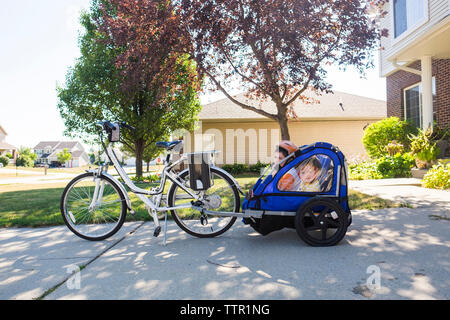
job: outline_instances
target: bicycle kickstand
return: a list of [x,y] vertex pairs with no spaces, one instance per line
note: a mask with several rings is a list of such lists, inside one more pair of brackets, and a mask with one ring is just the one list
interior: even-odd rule
[[163,245],[166,246],[167,232],[167,211],[165,211],[164,227]]

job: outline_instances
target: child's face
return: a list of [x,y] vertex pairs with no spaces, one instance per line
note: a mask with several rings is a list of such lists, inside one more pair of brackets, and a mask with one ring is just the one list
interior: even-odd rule
[[280,163],[285,157],[283,153],[281,152],[276,152],[274,153],[273,164],[275,164],[275,165]]
[[301,180],[304,183],[309,184],[313,182],[316,179],[319,172],[319,170],[312,165],[310,164],[308,164],[304,166],[299,170],[299,176]]

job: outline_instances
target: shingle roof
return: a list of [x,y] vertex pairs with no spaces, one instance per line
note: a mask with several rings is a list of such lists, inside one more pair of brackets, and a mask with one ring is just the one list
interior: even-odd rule
[[[294,109],[299,119],[380,119],[386,117],[387,113],[386,101],[369,98],[336,91],[332,93],[319,96],[308,90],[306,94],[310,98],[321,101],[318,103],[305,103],[298,98],[294,103]],[[200,120],[239,119],[248,119],[263,120],[268,118],[249,110],[244,109],[226,98],[215,102],[204,105],[199,115]],[[241,94],[232,96],[239,101],[254,107],[260,108],[273,114],[276,114],[276,106],[271,100],[262,102],[247,99],[242,92]],[[342,108],[339,104],[342,103]]]
[[49,147],[53,149],[57,148],[58,149],[63,149],[67,148],[70,152],[70,149],[74,148],[78,143],[77,141],[45,141],[41,142],[38,142],[40,143],[33,148],[36,149],[44,149],[47,147]]
[[7,134],[4,128],[0,125],[0,130],[3,131],[4,135],[8,135]]
[[7,150],[16,150],[18,149],[14,146],[5,142],[0,142],[0,149]]
[[79,158],[84,152],[85,154],[85,151],[77,150],[78,151],[71,152],[72,157],[75,158]]
[[58,144],[57,147],[59,149],[63,149],[67,148],[69,150],[75,147],[78,143],[79,142],[73,141],[69,142],[60,142],[59,146]]
[[38,145],[35,146],[34,149],[45,149],[47,147],[51,147],[52,149],[61,141],[41,141],[43,142],[39,142]]

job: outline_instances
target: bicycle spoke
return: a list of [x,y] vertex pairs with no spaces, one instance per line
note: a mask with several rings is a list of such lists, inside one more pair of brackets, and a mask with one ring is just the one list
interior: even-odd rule
[[[186,230],[195,235],[199,235],[206,236],[217,233],[227,227],[230,223],[234,222],[233,217],[214,215],[213,211],[229,211],[231,212],[235,210],[237,200],[231,185],[222,177],[215,173],[213,173],[213,182],[212,187],[205,191],[198,192],[192,191],[195,193],[202,199],[204,199],[205,207],[208,211],[207,216],[207,223],[202,224],[201,219],[201,212],[193,209],[182,209],[174,210],[176,221]],[[188,198],[193,199],[189,195],[178,186],[176,186],[172,201],[174,206],[179,206],[190,202]],[[208,201],[212,201],[210,207]]]
[[[121,221],[122,211],[124,204],[119,191],[107,181],[102,178],[92,179],[92,176],[87,176],[78,180],[70,187],[65,196],[64,205],[64,213],[67,218],[66,220],[75,231],[84,236],[92,238],[99,238],[111,232],[116,228]],[[97,199],[93,199],[96,186],[97,188]],[[92,209],[91,204],[94,206]]]

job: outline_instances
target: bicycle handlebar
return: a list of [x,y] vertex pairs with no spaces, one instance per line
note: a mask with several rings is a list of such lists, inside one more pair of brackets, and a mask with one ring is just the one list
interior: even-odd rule
[[121,126],[119,127],[126,128],[133,131],[136,130],[135,127],[129,125],[124,122],[121,122],[119,125]]
[[[110,132],[111,132],[117,129],[116,128],[114,124],[112,122],[108,121],[99,121],[98,120],[97,125],[102,127],[105,131]],[[123,122],[117,124],[122,128],[125,128],[134,131],[135,129],[136,128],[127,124],[123,120]]]

